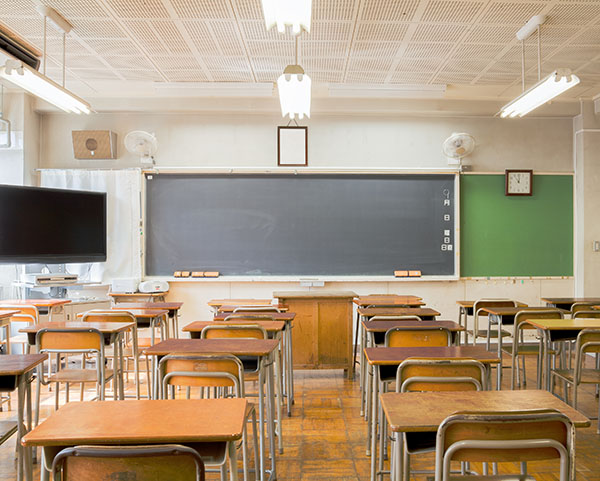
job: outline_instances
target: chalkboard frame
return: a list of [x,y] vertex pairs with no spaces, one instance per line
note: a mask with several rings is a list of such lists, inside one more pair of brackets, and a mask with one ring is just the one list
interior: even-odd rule
[[[390,176],[410,177],[447,176],[452,180],[452,214],[453,224],[451,236],[454,245],[452,274],[438,274],[424,275],[419,278],[395,278],[392,269],[389,275],[375,274],[326,274],[307,275],[303,274],[263,274],[241,275],[237,274],[227,275],[221,275],[219,279],[210,279],[210,281],[233,282],[278,282],[301,281],[352,282],[361,281],[374,282],[439,281],[460,280],[460,173],[454,170],[439,170],[425,171],[402,169],[362,170],[334,170],[313,168],[300,171],[293,169],[282,169],[277,171],[254,169],[172,169],[145,171],[142,192],[143,201],[142,206],[142,266],[144,278],[173,280],[172,274],[148,274],[145,258],[149,255],[147,245],[147,199],[148,195],[147,182],[154,175],[203,176],[250,176],[254,175],[263,176],[344,176],[365,176],[369,177]],[[207,282],[207,279],[185,279],[183,282]]]

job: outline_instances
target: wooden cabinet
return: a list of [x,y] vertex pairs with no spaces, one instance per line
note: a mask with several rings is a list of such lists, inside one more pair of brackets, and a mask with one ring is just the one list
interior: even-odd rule
[[337,292],[283,291],[273,293],[273,297],[278,298],[280,303],[288,306],[290,312],[296,313],[292,331],[293,362],[295,368],[304,369],[343,369],[349,374],[352,369],[352,335],[353,301],[356,294],[350,291]]

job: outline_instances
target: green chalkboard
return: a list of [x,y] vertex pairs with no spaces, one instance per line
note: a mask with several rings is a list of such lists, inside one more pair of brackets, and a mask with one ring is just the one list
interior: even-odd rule
[[505,196],[504,175],[461,175],[460,190],[460,251],[461,277],[522,276],[573,276],[573,177],[569,175],[533,175],[533,196]]

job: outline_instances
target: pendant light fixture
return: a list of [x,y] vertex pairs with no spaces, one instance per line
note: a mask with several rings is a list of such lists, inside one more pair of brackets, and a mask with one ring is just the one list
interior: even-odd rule
[[[87,114],[91,113],[91,107],[87,102],[75,95],[65,88],[66,68],[66,36],[72,28],[71,24],[54,9],[43,5],[39,5],[35,8],[44,17],[43,44],[43,73],[38,72],[22,62],[14,59],[7,60],[4,66],[0,67],[0,76],[12,83],[68,113]],[[47,60],[46,47],[47,40],[46,31],[47,21],[51,22],[62,35],[63,47],[62,86],[45,76]]]
[[285,33],[286,26],[291,26],[294,35],[299,35],[303,29],[310,33],[311,21],[312,0],[262,0],[263,11],[267,30],[270,30],[273,26],[277,26],[278,33]]
[[311,98],[311,80],[309,76],[305,74],[304,70],[298,63],[298,39],[296,36],[296,43],[295,64],[287,66],[282,75],[278,78],[277,83],[282,113],[283,118],[288,114],[291,121],[297,116],[301,120],[305,116],[310,118]]
[[[572,87],[580,83],[580,79],[567,68],[559,68],[543,79],[541,79],[541,50],[540,27],[546,20],[546,16],[542,15],[536,15],[529,20],[516,34],[517,39],[521,41],[522,49],[522,85],[523,93],[507,104],[502,107],[499,113],[500,117],[505,118],[523,117],[530,112],[561,94]],[[534,31],[537,31],[538,55],[538,82],[527,90],[525,88],[525,53],[524,42]]]

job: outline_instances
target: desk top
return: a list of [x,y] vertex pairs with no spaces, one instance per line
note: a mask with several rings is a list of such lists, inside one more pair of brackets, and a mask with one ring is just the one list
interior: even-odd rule
[[224,305],[247,306],[273,306],[273,299],[213,299],[207,302],[210,307],[220,307]]
[[163,316],[169,313],[168,309],[153,308],[151,309],[142,309],[121,307],[118,303],[116,306],[112,306],[109,310],[124,310],[130,313],[137,318],[147,318],[149,319]]
[[204,327],[211,326],[243,325],[258,325],[264,328],[268,332],[278,332],[283,330],[285,326],[285,322],[281,321],[261,320],[232,320],[230,321],[199,321],[193,322],[185,326],[182,330],[185,332],[201,332]]
[[376,307],[372,308],[368,307],[359,307],[357,312],[361,315],[366,317],[379,316],[401,316],[405,315],[428,316],[440,316],[439,312],[431,308],[415,307],[412,308],[408,307]]
[[192,353],[205,354],[209,353],[218,354],[232,354],[238,356],[264,356],[268,355],[278,347],[279,341],[268,339],[263,340],[255,339],[249,339],[230,338],[226,339],[169,339],[158,343],[146,349],[145,353],[149,355],[155,355],[162,356],[170,354],[181,354]]
[[214,316],[214,321],[224,321],[228,317],[233,315],[238,316],[238,315],[251,317],[254,316],[268,316],[274,320],[281,321],[291,321],[295,319],[296,313],[288,312],[276,313],[278,312],[267,312],[245,311],[241,311],[236,313],[228,312],[222,312]]
[[15,355],[4,355],[0,356],[0,376],[14,376],[21,375],[32,370],[38,365],[48,358],[48,354],[19,354]]
[[122,293],[116,292],[110,292],[107,294],[111,297],[153,297],[151,298],[164,296],[169,292],[167,291],[162,291],[160,292],[153,292],[145,293],[141,292],[129,293],[120,292]]
[[[466,308],[473,308],[476,301],[474,300],[459,300],[455,302],[460,306]],[[524,303],[516,300],[517,306],[522,307],[527,307],[527,304]],[[502,299],[498,299],[499,301]]]
[[367,296],[362,296],[355,298],[353,302],[360,307],[365,307],[370,305],[389,306],[395,305],[402,306],[408,306],[417,307],[425,305],[421,297],[409,295],[369,295]]
[[357,297],[356,293],[349,291],[276,291],[272,293],[274,298],[283,299],[316,299],[339,298],[352,298]]
[[200,399],[194,400],[178,399],[176,400],[137,400],[115,401],[73,402],[66,404],[26,435],[23,439],[24,446],[50,446],[92,444],[148,444],[210,442],[237,440],[241,438],[245,421],[246,399]]
[[364,350],[367,361],[371,364],[376,365],[398,365],[405,360],[409,358],[441,358],[464,359],[473,359],[485,363],[494,364],[500,362],[496,353],[488,351],[484,346],[448,346],[446,347],[389,347],[365,348]]
[[[480,309],[492,315],[503,316],[513,316],[522,311],[534,311],[557,310],[553,307],[541,306],[528,306],[526,307],[487,307]],[[567,313],[569,312],[562,309],[563,313]]]
[[25,300],[17,299],[12,299],[8,300],[4,300],[0,301],[0,304],[21,305],[33,305],[37,307],[52,307],[66,304],[71,303],[71,299],[23,299]]
[[184,302],[122,302],[112,307],[114,308],[125,309],[129,308],[146,309],[162,309],[177,310],[181,308]]
[[87,329],[91,328],[96,329],[105,334],[122,332],[130,329],[135,323],[113,322],[75,322],[53,321],[26,326],[18,331],[21,332],[31,334],[36,333],[42,329]]
[[433,321],[393,320],[388,321],[382,320],[375,321],[363,321],[363,325],[366,331],[371,332],[387,332],[387,330],[394,328],[429,328],[433,327],[440,328],[446,328],[453,332],[460,331],[464,331],[465,327],[453,321],[439,320]]
[[3,309],[2,309],[0,305],[0,319],[4,319],[9,318],[20,313],[21,312],[17,310]]
[[569,417],[576,427],[585,427],[590,426],[590,420],[582,414],[566,404],[546,390],[502,390],[500,391],[483,391],[386,393],[380,395],[382,406],[392,431],[397,432],[421,432],[436,431],[438,427],[445,418],[459,411],[518,411],[543,408],[556,409]]
[[531,319],[526,322],[540,329],[553,331],[556,330],[572,330],[595,329],[600,329],[600,319],[596,318],[578,318],[574,319]]
[[553,304],[572,304],[581,302],[582,303],[596,303],[600,304],[600,297],[558,297],[554,298],[550,297],[541,298],[541,301]]

